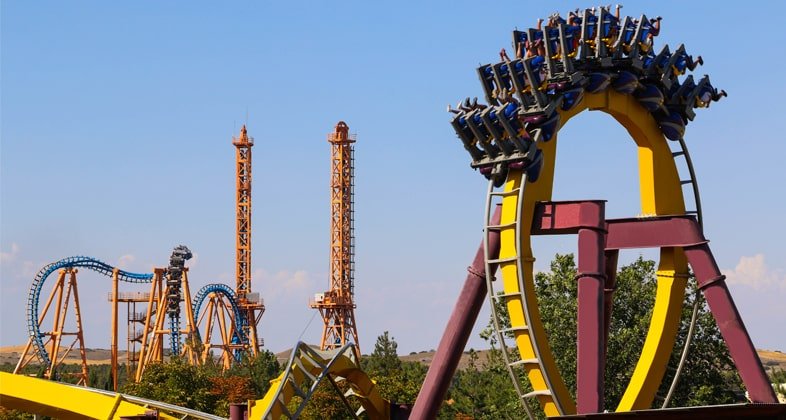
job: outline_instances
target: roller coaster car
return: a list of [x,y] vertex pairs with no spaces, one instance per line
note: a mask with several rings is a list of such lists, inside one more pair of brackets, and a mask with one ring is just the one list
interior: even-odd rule
[[[554,107],[550,107],[550,112],[536,111],[538,112],[526,112],[520,115],[520,119],[525,125],[525,129],[530,132],[536,142],[541,141],[547,142],[551,139],[559,126],[560,115],[554,111]],[[558,100],[559,101],[552,101],[552,104],[557,104],[562,102]],[[536,136],[535,129],[538,129]]]
[[581,28],[579,51],[578,56],[581,61],[585,60],[595,55],[598,21],[597,16],[589,9],[584,9],[583,14]]
[[477,147],[477,142],[473,134],[466,123],[466,116],[463,112],[454,116],[451,123],[457,135],[462,142],[465,148],[470,154],[473,161],[478,161],[484,156],[484,152]]
[[527,31],[527,35],[529,39],[530,43],[536,43],[539,41],[544,41],[544,34],[543,30],[541,30],[533,28],[529,28]]
[[522,58],[526,48],[526,44],[528,40],[528,34],[524,31],[514,30],[512,34],[513,38],[513,51],[521,53],[521,57],[517,55],[517,58]]
[[493,159],[499,155],[501,151],[496,145],[492,143],[493,138],[483,123],[480,114],[483,110],[475,109],[467,114],[466,123],[469,128],[477,140],[479,145],[485,152],[487,156]]
[[509,64],[510,72],[509,70],[510,79],[513,84],[516,95],[521,103],[522,103],[526,106],[530,106],[535,104],[535,99],[529,90],[531,90],[526,74],[525,67],[525,63],[523,59],[517,59],[510,62]]
[[569,110],[579,103],[583,98],[584,92],[584,88],[580,86],[575,86],[570,89],[566,90],[562,92],[562,100],[561,109],[565,111]]
[[618,19],[607,11],[605,8],[601,8],[599,14],[600,14],[597,25],[597,35],[595,39],[595,58],[599,60],[602,67],[609,67],[613,65],[613,61],[611,56],[609,56],[609,50],[612,46],[613,42],[617,35],[618,30],[617,29]]
[[634,44],[631,46],[635,52],[643,54],[649,53],[652,47],[649,36],[652,31],[652,25],[650,20],[644,15],[642,15],[637,26],[634,36]]
[[494,76],[493,69],[491,64],[481,65],[481,66],[477,68],[477,72],[483,88],[486,100],[489,104],[493,104],[497,103],[496,96],[496,89]]
[[[647,42],[647,36],[651,29],[651,25],[647,19],[643,14],[641,20],[636,24],[631,18],[626,16],[621,27],[619,36],[614,45],[614,58],[616,62],[623,61],[632,68],[638,70],[643,70],[644,66],[642,58],[640,56],[642,52],[641,44]],[[649,51],[651,47],[647,46],[645,51]]]
[[676,81],[678,76],[685,73],[685,68],[679,69],[678,63],[687,56],[684,44],[680,44],[680,45],[669,58],[668,62],[664,71],[662,78],[664,85],[667,80],[672,82]]
[[518,119],[518,106],[513,103],[508,103],[493,109],[488,109],[483,114],[483,120],[491,132],[495,133],[495,138],[497,142],[503,150],[505,155],[505,159],[512,158],[526,159],[530,157],[534,147],[534,141],[530,138],[529,134]]
[[670,110],[676,111],[686,120],[691,120],[695,117],[694,104],[694,100],[698,87],[695,83],[692,75],[688,75],[682,83],[682,84],[677,83],[673,85],[669,92],[669,98],[666,102]]
[[587,81],[585,87],[586,91],[590,93],[598,93],[605,90],[610,86],[611,80],[611,75],[607,73],[595,72],[596,73],[591,73],[586,77]]
[[489,107],[480,112],[480,117],[483,124],[490,137],[499,150],[506,156],[510,156],[514,151],[514,146],[511,141],[508,140],[504,128],[500,123],[496,109],[492,107]]
[[[721,96],[717,94],[717,89],[713,87],[709,80],[709,76],[705,75],[700,81],[694,90],[690,103],[692,103],[694,108],[700,108],[709,107],[710,102],[719,100]],[[725,96],[725,91],[721,94]]]
[[529,153],[531,146],[534,141],[524,127],[518,116],[519,106],[513,103],[509,103],[497,109],[497,117],[507,136],[514,144],[519,153]]
[[634,74],[628,71],[622,70],[618,72],[616,77],[612,79],[611,86],[617,91],[621,93],[627,94],[631,94],[635,91],[640,87],[639,78]]
[[650,112],[655,112],[664,108],[664,97],[660,88],[653,84],[648,84],[641,86],[643,87],[633,93],[637,100]]
[[672,55],[667,44],[666,44],[656,56],[644,60],[644,69],[647,77],[653,79],[658,80],[667,90],[671,87],[672,81],[670,77],[662,77],[665,75],[671,73],[669,63]]
[[504,183],[509,169],[525,169],[533,182],[536,180],[540,172],[542,157],[542,152],[538,149],[534,142],[531,142],[527,153],[516,153],[507,157],[502,157],[495,159],[485,159],[480,162],[473,162],[471,166],[479,170],[488,180],[493,181],[495,186],[498,187]]
[[668,113],[661,115],[656,115],[656,119],[665,137],[671,140],[678,140],[683,137],[685,129],[685,122],[679,112],[672,110]]
[[492,72],[495,83],[497,87],[497,93],[498,91],[497,99],[502,96],[515,91],[515,86],[511,79],[511,74],[509,64],[505,62],[501,62],[492,66]]
[[561,59],[561,54],[559,34],[559,29],[556,27],[547,26],[543,31],[545,40],[544,39],[545,58],[547,73],[547,79],[550,80],[554,79],[566,72]]
[[549,103],[547,99],[541,90],[545,81],[544,70],[545,61],[543,57],[539,56],[527,58],[524,62],[523,70],[528,84],[530,86],[529,93],[531,96],[531,100],[526,100],[525,103],[532,103],[534,107],[541,109],[545,109]]

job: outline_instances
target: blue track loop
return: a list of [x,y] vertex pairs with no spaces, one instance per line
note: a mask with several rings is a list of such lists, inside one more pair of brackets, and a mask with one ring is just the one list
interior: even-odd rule
[[[28,332],[31,338],[35,353],[39,361],[45,366],[50,366],[51,358],[44,346],[43,337],[38,322],[40,293],[43,285],[48,277],[57,270],[68,268],[85,268],[107,276],[111,277],[115,268],[103,262],[93,258],[84,256],[74,256],[51,263],[43,267],[36,275],[31,286],[28,298],[27,309]],[[118,269],[118,280],[131,283],[149,283],[153,281],[154,273],[133,273]]]
[[207,299],[209,294],[214,293],[223,295],[230,304],[236,324],[235,327],[235,333],[232,338],[232,344],[248,344],[248,339],[245,334],[243,326],[248,324],[238,305],[236,295],[233,289],[224,284],[208,284],[200,289],[195,296],[193,300],[193,307],[194,325],[198,325],[199,314],[204,301]]

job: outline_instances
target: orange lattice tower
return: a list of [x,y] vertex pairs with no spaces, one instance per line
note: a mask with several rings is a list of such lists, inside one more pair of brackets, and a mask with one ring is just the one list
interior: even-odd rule
[[251,208],[252,154],[253,138],[248,136],[245,125],[242,126],[239,137],[233,138],[233,144],[236,148],[236,292],[239,306],[244,319],[235,321],[242,328],[249,340],[249,348],[252,354],[256,355],[263,343],[257,332],[257,326],[265,309],[264,304],[258,293],[251,293]]
[[354,302],[354,216],[353,207],[354,185],[354,170],[353,145],[356,140],[355,136],[350,134],[346,122],[340,121],[327,139],[331,144],[331,209],[330,288],[327,292],[316,294],[310,306],[319,310],[324,322],[321,344],[323,350],[340,348],[349,342],[354,342],[359,355],[359,344],[354,312],[356,306]]

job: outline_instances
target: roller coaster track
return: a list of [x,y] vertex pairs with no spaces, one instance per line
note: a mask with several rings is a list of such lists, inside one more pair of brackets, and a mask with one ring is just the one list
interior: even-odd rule
[[[498,192],[490,180],[487,196],[486,213],[489,218],[499,197],[502,205],[502,218],[499,225],[490,225],[486,221],[486,231],[500,231],[502,241],[499,259],[487,259],[487,282],[493,304],[491,306],[498,339],[502,346],[510,376],[528,414],[533,416],[525,400],[537,398],[548,415],[563,415],[575,412],[575,405],[557,370],[538,311],[532,272],[534,257],[529,246],[529,228],[532,224],[532,214],[535,202],[549,200],[542,194],[543,199],[534,200],[524,194],[528,186],[532,187],[534,181],[527,182],[527,171],[511,170],[508,175],[502,190]],[[671,288],[671,282],[663,282],[664,278],[676,278],[673,274],[660,272],[658,308],[670,307],[670,311],[663,316],[670,319],[669,324],[651,325],[648,342],[644,348],[660,357],[640,360],[637,368],[639,381],[653,377],[653,371],[662,373],[665,368],[663,355],[671,352],[673,338],[667,337],[667,328],[676,332],[675,322],[679,324],[678,308],[668,302],[672,299],[682,301],[682,296]],[[684,207],[681,185],[691,185],[696,209],[683,213],[701,215],[700,199],[693,169],[684,141],[680,141],[678,150],[672,153],[665,141],[661,150],[663,157],[684,156],[690,173],[682,177],[677,174],[678,183],[672,183],[671,200]],[[625,96],[609,91],[607,94],[588,94],[581,100],[586,102],[626,101]],[[503,300],[507,307],[511,321],[510,327],[503,327],[496,309],[498,300]],[[502,293],[495,293],[492,270],[498,263],[504,280]],[[516,367],[523,367],[528,374],[534,391],[526,393],[519,379]],[[545,164],[553,175],[553,148],[544,149]],[[511,355],[511,347],[506,343],[512,334],[516,344],[512,347],[518,347],[519,355]],[[642,399],[640,389],[629,390],[626,394],[631,399]],[[563,124],[579,111],[574,108],[574,114],[560,113]],[[587,106],[594,110],[603,110],[603,107]],[[685,355],[690,340],[686,340]],[[676,172],[678,168],[672,161],[672,166]],[[621,108],[627,108],[632,104],[627,104]],[[521,255],[518,250],[526,250]]]
[[[292,351],[286,368],[279,377],[271,381],[271,387],[265,396],[250,405],[249,419],[279,419],[283,417],[293,419],[298,417],[321,382],[327,380],[334,386],[341,396],[348,409],[352,410],[346,397],[353,396],[359,399],[362,406],[355,414],[356,417],[365,411],[371,419],[390,418],[390,403],[381,397],[373,381],[361,370],[355,354],[354,344],[350,343],[335,351],[325,352],[315,350],[300,341]],[[287,406],[294,395],[302,398],[295,411],[290,411]],[[341,393],[338,384],[345,381],[351,389],[345,393]]]
[[122,417],[143,415],[148,410],[157,410],[159,418],[171,420],[178,419],[190,419],[221,420],[221,417],[148,399],[91,388],[0,372],[0,406],[9,409],[17,409],[27,413],[50,416],[54,418],[71,419],[118,419]]
[[[636,22],[627,16],[622,22],[619,36],[611,36],[613,21],[603,7],[597,16],[588,9],[582,15],[581,33],[563,23],[540,30],[514,31],[514,47],[537,41],[544,43],[545,55],[511,59],[501,52],[502,62],[478,67],[488,105],[466,99],[454,112],[451,124],[471,157],[473,166],[489,179],[484,221],[485,235],[486,276],[494,324],[508,370],[528,416],[533,418],[527,400],[536,399],[547,416],[574,414],[577,408],[557,369],[538,310],[533,271],[534,258],[530,239],[536,203],[551,200],[558,130],[584,109],[606,112],[626,129],[638,147],[641,214],[645,216],[694,215],[701,227],[701,205],[695,173],[683,136],[686,124],[695,118],[694,107],[705,107],[722,97],[705,76],[696,84],[690,75],[680,81],[679,77],[694,66],[682,45],[672,53],[666,45],[657,56],[646,42],[652,24],[643,14]],[[663,247],[657,273],[658,282],[653,313],[641,355],[617,411],[647,408],[652,403],[672,351],[680,321],[688,271],[686,256],[680,248]],[[682,358],[669,394],[674,390],[685,358],[695,322],[697,300]],[[499,232],[501,245],[497,258],[488,251],[488,235]],[[683,189],[688,184],[692,190],[694,209],[686,211]],[[497,265],[502,273],[502,291],[495,294],[493,273]],[[510,325],[503,324],[497,306],[504,303],[510,318]],[[533,391],[528,393],[520,382],[520,367],[527,375]],[[496,205],[501,205],[501,221],[493,224],[489,221]],[[689,173],[680,175],[675,159],[683,157]],[[666,139],[679,143],[673,152]]]
[[27,306],[27,319],[28,331],[36,356],[43,366],[51,365],[51,359],[44,345],[42,333],[39,324],[39,302],[41,290],[48,277],[57,270],[64,269],[85,268],[110,277],[117,271],[118,280],[130,283],[149,283],[153,281],[154,273],[133,273],[118,269],[96,259],[84,256],[73,256],[46,265],[37,273],[32,283],[28,297]]
[[234,290],[226,284],[208,284],[200,289],[194,297],[193,302],[194,325],[198,325],[200,311],[204,302],[209,296],[212,293],[220,295],[227,300],[231,308],[235,322],[235,333],[232,338],[232,344],[248,344],[248,338],[244,332],[243,325],[245,325],[246,320],[237,303],[237,298]]

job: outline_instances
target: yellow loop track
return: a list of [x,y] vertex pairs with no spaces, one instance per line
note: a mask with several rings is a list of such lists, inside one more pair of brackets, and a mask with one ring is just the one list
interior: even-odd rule
[[[530,233],[536,202],[551,200],[556,156],[557,135],[548,142],[539,144],[543,154],[543,167],[537,182],[526,182],[523,203],[518,203],[519,197],[515,194],[503,195],[501,225],[508,227],[500,230],[501,245],[499,259],[514,257],[514,261],[500,263],[505,299],[515,336],[515,342],[522,360],[538,359],[538,363],[526,363],[525,369],[540,404],[547,416],[575,414],[575,404],[556,367],[539,314],[534,288],[533,261]],[[677,168],[667,142],[652,116],[632,96],[618,93],[610,89],[601,93],[586,94],[581,102],[569,111],[560,113],[560,125],[565,125],[572,117],[585,110],[603,111],[616,119],[628,132],[638,147],[641,213],[648,215],[673,215],[685,213],[685,205]],[[686,286],[687,262],[681,250],[673,248],[661,248],[656,297],[650,325],[638,363],[616,411],[624,411],[649,408],[662,379],[676,338]],[[503,191],[511,192],[520,187],[523,178],[520,170],[510,170]]]

